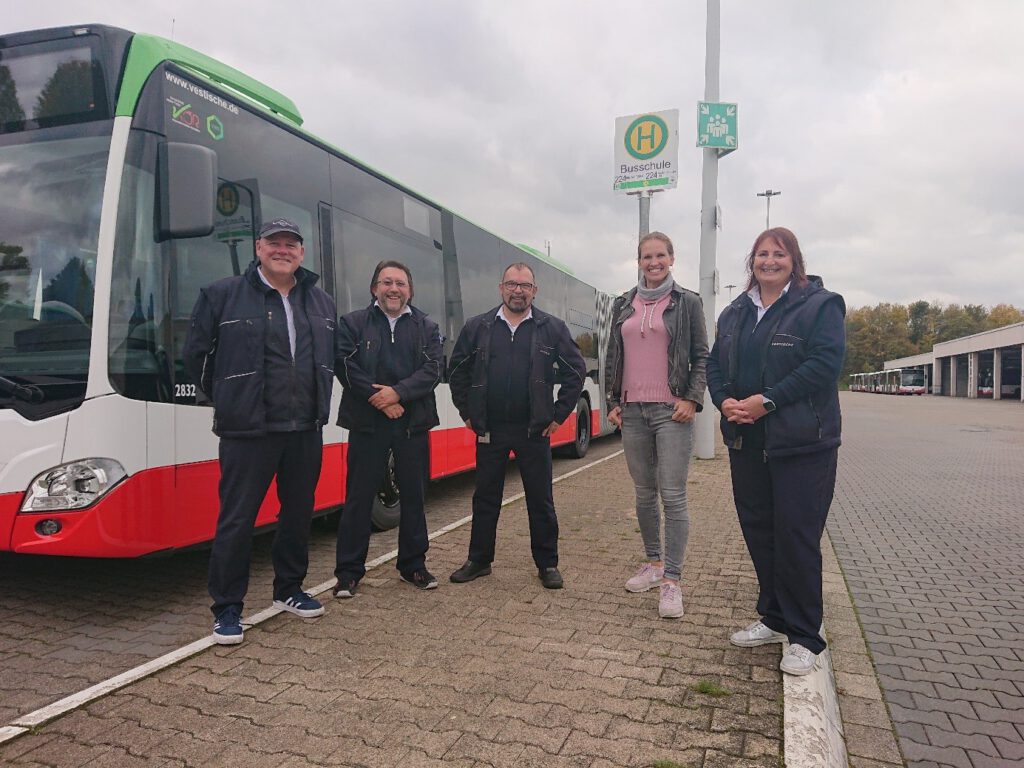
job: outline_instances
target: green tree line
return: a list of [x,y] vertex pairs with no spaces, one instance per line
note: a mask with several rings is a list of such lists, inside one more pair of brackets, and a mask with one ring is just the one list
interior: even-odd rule
[[920,300],[908,305],[885,303],[848,310],[846,320],[847,348],[841,382],[845,384],[850,373],[882,370],[884,361],[931,351],[933,344],[1024,321],[1024,312],[1012,305],[999,304],[990,308],[975,304],[952,304],[946,305]]

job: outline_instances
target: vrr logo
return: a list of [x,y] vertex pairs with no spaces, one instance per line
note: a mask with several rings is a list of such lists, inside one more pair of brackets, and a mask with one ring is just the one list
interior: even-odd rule
[[668,141],[669,133],[666,123],[659,117],[655,115],[643,115],[634,120],[626,130],[624,140],[625,148],[632,157],[641,160],[649,159],[659,154],[665,147]]

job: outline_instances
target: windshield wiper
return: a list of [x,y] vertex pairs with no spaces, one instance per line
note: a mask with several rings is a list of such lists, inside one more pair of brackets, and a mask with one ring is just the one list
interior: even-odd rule
[[45,396],[43,392],[38,386],[32,385],[21,385],[0,375],[0,391],[11,396],[24,401],[32,403],[41,403],[45,400]]

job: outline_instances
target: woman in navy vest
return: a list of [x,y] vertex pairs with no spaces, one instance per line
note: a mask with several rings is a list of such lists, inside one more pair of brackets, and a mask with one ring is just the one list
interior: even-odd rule
[[820,633],[822,617],[822,572],[820,542],[834,490],[841,423],[837,384],[845,352],[845,303],[840,295],[825,290],[820,278],[807,275],[797,238],[790,230],[779,227],[761,232],[747,258],[748,286],[719,316],[717,337],[708,364],[708,388],[713,402],[722,413],[721,426],[730,459],[734,498],[742,531],[757,574],[760,592],[756,608],[761,618],[729,638],[734,645],[745,647],[790,641],[780,665],[783,672],[802,676],[812,671],[826,644]]

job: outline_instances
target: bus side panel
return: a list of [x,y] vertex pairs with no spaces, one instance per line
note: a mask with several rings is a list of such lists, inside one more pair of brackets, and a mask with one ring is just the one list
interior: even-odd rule
[[24,495],[23,493],[9,493],[7,494],[0,494],[0,551],[10,549],[10,544],[14,525],[18,510]]
[[344,500],[345,494],[345,470],[347,458],[347,443],[338,443],[324,446],[322,468],[315,494],[314,506],[316,510],[320,510],[340,506]]
[[[16,552],[55,555],[97,557],[135,557],[174,547],[177,525],[170,504],[174,497],[174,475],[173,466],[139,472],[128,478],[93,506],[83,510],[52,513],[18,514],[11,538],[11,549]],[[43,536],[35,532],[35,525],[43,519],[53,519],[62,523],[62,530],[55,535]]]

